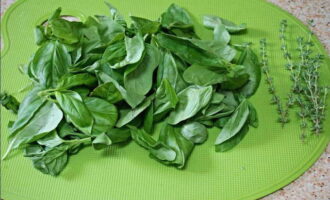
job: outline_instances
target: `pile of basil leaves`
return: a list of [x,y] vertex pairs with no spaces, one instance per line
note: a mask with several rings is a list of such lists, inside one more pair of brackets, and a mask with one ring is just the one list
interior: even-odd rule
[[[260,69],[257,57],[247,44],[230,44],[231,35],[246,30],[245,24],[238,25],[216,16],[204,16],[203,25],[213,32],[213,40],[202,40],[195,32],[195,23],[188,12],[173,3],[160,17],[157,21],[131,16],[131,22],[129,26],[115,8],[109,5],[111,16],[100,16],[88,17],[85,22],[67,21],[60,16],[61,9],[57,9],[45,24],[36,27],[36,43],[40,46],[22,71],[32,80],[33,87],[20,104],[16,121],[9,124],[9,146],[6,154],[15,149],[24,148],[26,157],[31,159],[35,168],[46,174],[57,175],[64,169],[70,156],[79,152],[82,147],[90,145],[97,149],[132,140],[149,152],[151,157],[164,164],[183,168],[195,145],[204,143],[208,136],[208,128],[215,127],[222,128],[215,142],[215,151],[227,151],[239,143],[247,133],[250,126],[258,126],[256,110],[247,99],[256,92],[260,81]],[[161,126],[159,133],[153,134],[155,125]]]

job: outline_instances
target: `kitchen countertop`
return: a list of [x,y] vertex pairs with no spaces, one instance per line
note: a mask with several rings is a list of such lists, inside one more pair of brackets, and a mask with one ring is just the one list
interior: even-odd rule
[[[299,178],[287,186],[274,193],[262,198],[262,200],[330,200],[330,143],[326,150],[315,164]],[[317,35],[320,40],[330,54],[330,0],[267,0],[270,2],[282,8],[295,16],[306,24],[308,20],[313,19],[315,24],[312,28],[313,32]],[[1,0],[1,16],[11,4],[15,2],[15,0]],[[2,48],[2,41],[1,46]]]

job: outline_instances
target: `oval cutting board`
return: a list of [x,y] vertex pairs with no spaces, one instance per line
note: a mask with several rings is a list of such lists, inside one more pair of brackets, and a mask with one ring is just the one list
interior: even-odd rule
[[[328,143],[330,136],[330,123],[325,124],[325,131],[320,137],[312,136],[304,143],[299,139],[299,123],[295,118],[295,114],[291,113],[292,122],[283,128],[275,121],[277,116],[274,106],[269,105],[269,96],[265,85],[262,81],[261,86],[255,96],[250,99],[256,107],[260,118],[260,127],[256,129],[251,128],[244,140],[234,149],[225,153],[215,153],[213,143],[217,133],[211,132],[208,141],[204,144],[196,147],[185,170],[180,170],[162,165],[148,157],[147,151],[132,143],[122,146],[117,146],[104,151],[95,151],[90,148],[86,148],[77,155],[72,156],[65,170],[56,178],[45,175],[34,169],[31,162],[19,153],[13,155],[1,164],[1,196],[6,200],[75,200],[197,200],[237,200],[256,199],[273,192],[288,184],[305,172],[319,157]],[[281,19],[287,19],[289,24],[288,33],[289,46],[293,49],[296,45],[295,38],[300,35],[307,36],[307,29],[298,20],[276,7],[262,0],[175,0],[176,3],[188,9],[199,22],[204,14],[218,15],[238,23],[248,23],[248,31],[243,35],[234,36],[233,41],[237,42],[250,41],[254,43],[253,48],[258,51],[259,40],[264,37],[268,39],[269,43],[271,72],[274,76],[280,94],[284,97],[289,89],[288,73],[285,69],[278,37],[279,24]],[[2,34],[5,48],[2,52],[1,69],[1,83],[2,89],[12,93],[17,91],[28,83],[27,78],[20,74],[17,67],[27,62],[29,57],[37,48],[34,43],[33,32],[34,26],[42,22],[59,6],[63,7],[64,14],[76,16],[83,20],[86,16],[96,14],[108,14],[108,10],[102,0],[19,0],[6,12],[1,25]],[[155,1],[145,0],[112,0],[111,2],[123,14],[128,18],[129,14],[154,19],[171,4],[172,0],[159,0]],[[14,115],[3,109],[1,115],[1,148],[2,154],[7,146],[7,122],[14,119]],[[329,59],[322,70],[322,81],[330,83]],[[313,38],[316,45],[316,51],[327,54],[317,40]],[[210,37],[211,33],[201,29],[197,31],[205,38]],[[329,109],[326,114],[329,121],[330,115]],[[18,94],[18,98],[22,98],[24,94]]]

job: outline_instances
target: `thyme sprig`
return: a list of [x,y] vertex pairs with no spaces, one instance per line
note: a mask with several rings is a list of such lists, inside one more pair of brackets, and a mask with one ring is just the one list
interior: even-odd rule
[[[288,26],[287,21],[288,20],[282,20],[280,24],[280,36],[279,36],[281,43],[281,50],[283,54],[283,56],[287,63],[286,62],[285,68],[290,71],[290,79],[293,83],[287,96],[287,100],[285,110],[284,112],[288,115],[289,111],[289,108],[293,107],[296,103],[297,95],[295,94],[299,94],[299,86],[298,88],[299,82],[299,72],[296,71],[297,67],[296,67],[292,58],[292,54],[290,53],[288,49],[286,31]],[[284,125],[283,122],[282,125]]]
[[[320,86],[320,74],[319,70],[323,63],[324,56],[320,54],[314,54],[313,49],[314,44],[312,41],[313,32],[310,31],[307,38],[303,37],[297,37],[297,49],[299,56],[296,61],[292,54],[289,50],[287,42],[287,34],[286,34],[288,25],[286,20],[282,20],[280,23],[280,33],[281,51],[286,62],[285,67],[290,73],[290,80],[292,81],[292,85],[288,94],[287,95],[287,100],[284,107],[282,104],[281,99],[276,93],[274,81],[270,74],[267,52],[267,44],[266,39],[260,40],[260,51],[262,70],[266,78],[266,82],[268,86],[268,90],[272,97],[271,103],[276,104],[279,115],[278,121],[282,123],[282,126],[289,121],[289,110],[294,106],[298,107],[297,115],[300,120],[301,138],[306,138],[308,132],[309,122],[311,125],[311,129],[312,133],[318,134],[323,131],[323,125],[325,117],[326,102],[329,88],[329,86]],[[313,27],[313,20],[308,23]]]
[[[310,31],[308,35],[308,39],[306,41],[302,36],[297,39],[298,44],[298,48],[300,52],[301,63],[300,65],[301,67],[302,89],[305,100],[306,98],[306,103],[303,107],[309,108],[309,118],[312,123],[312,130],[315,134],[319,134],[323,129],[323,122],[325,118],[325,114],[326,100],[328,92],[328,87],[320,86],[319,79],[320,76],[319,71],[320,68],[323,63],[324,56],[320,54],[311,55],[313,54],[312,46],[313,48],[314,44],[311,39],[314,32]],[[310,26],[314,26],[312,20],[308,22]]]
[[323,87],[319,85],[319,69],[321,65],[323,60],[323,56],[318,54],[318,55],[308,59],[306,67],[302,74],[305,84],[304,93],[306,98],[308,99],[310,111],[310,119],[313,125],[312,127],[312,131],[317,134],[321,132],[322,132],[323,126],[322,126],[324,118],[324,111],[326,104],[327,91],[327,87]]
[[267,42],[265,38],[260,40],[260,52],[262,68],[262,71],[266,78],[265,77],[265,81],[268,86],[268,91],[272,96],[271,100],[271,104],[275,104],[277,107],[277,112],[279,115],[278,121],[284,125],[284,124],[289,122],[288,115],[288,110],[283,108],[281,98],[277,95],[274,83],[274,79],[273,78],[270,74],[269,64],[268,60],[267,47]]

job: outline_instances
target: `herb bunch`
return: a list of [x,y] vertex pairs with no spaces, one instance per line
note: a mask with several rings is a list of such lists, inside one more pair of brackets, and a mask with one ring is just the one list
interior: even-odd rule
[[[282,20],[280,23],[280,34],[281,50],[286,61],[285,67],[290,73],[290,79],[292,83],[290,91],[287,95],[287,100],[285,109],[281,106],[279,97],[275,95],[273,80],[269,74],[267,57],[265,40],[260,40],[260,49],[262,60],[264,74],[266,75],[266,81],[268,85],[270,93],[274,96],[271,98],[276,100],[275,103],[278,104],[278,112],[281,118],[283,112],[287,116],[290,109],[297,105],[299,110],[297,114],[300,120],[301,138],[307,137],[308,123],[309,120],[311,123],[311,131],[316,134],[319,134],[323,129],[323,124],[325,117],[326,102],[328,91],[328,86],[320,86],[320,75],[319,70],[323,62],[324,56],[320,54],[314,54],[313,49],[314,44],[311,39],[313,34],[312,30],[309,33],[307,39],[300,37],[297,38],[297,49],[299,56],[296,61],[288,47],[287,40],[287,26],[288,28],[287,20]],[[283,124],[289,121],[289,118],[288,120],[278,120]]]
[[[38,48],[30,62],[21,69],[31,81],[32,87],[23,100],[18,109],[18,103],[11,95],[1,95],[1,102],[5,107],[18,113],[16,121],[9,125],[9,144],[5,157],[15,149],[24,149],[24,156],[31,159],[35,168],[44,173],[56,176],[64,169],[70,157],[85,146],[92,145],[96,150],[132,140],[147,151],[151,157],[163,164],[180,168],[184,167],[196,144],[204,143],[208,136],[208,128],[217,127],[222,128],[214,143],[215,150],[222,152],[232,149],[243,139],[251,126],[258,127],[257,113],[254,107],[247,99],[257,91],[261,77],[261,73],[257,57],[248,45],[231,45],[231,35],[246,29],[245,23],[238,25],[216,16],[204,16],[203,21],[204,25],[213,32],[214,40],[203,40],[195,31],[194,23],[188,11],[173,3],[156,21],[130,15],[132,23],[128,24],[116,9],[109,4],[111,16],[90,16],[83,22],[72,22],[61,18],[61,9],[57,9],[47,22],[46,26],[37,26],[35,32]],[[162,127],[158,137],[154,135],[154,126],[159,123]]]

